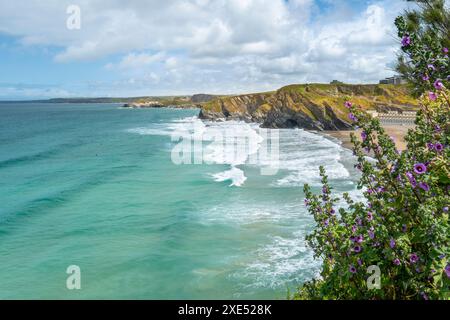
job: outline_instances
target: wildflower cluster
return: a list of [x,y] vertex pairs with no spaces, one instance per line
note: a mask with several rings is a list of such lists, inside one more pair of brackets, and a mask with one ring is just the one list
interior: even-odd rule
[[432,97],[433,90],[442,90],[445,84],[450,83],[449,48],[443,46],[441,42],[436,40],[432,34],[419,35],[415,33],[410,32],[404,17],[400,16],[395,21],[398,31],[398,35],[401,40],[401,48],[404,54],[401,59],[407,59],[402,61],[401,65],[403,67],[402,71],[407,74],[408,80],[412,83],[414,94],[419,95],[427,91]]
[[[308,244],[323,262],[320,278],[308,282],[301,287],[295,297],[302,299],[449,299],[450,269],[449,229],[450,183],[450,88],[448,48],[443,47],[441,41],[435,41],[429,32],[415,35],[407,25],[403,17],[397,17],[396,22],[408,72],[408,79],[414,91],[420,98],[420,109],[417,114],[414,129],[410,129],[405,138],[408,147],[400,153],[392,138],[388,136],[378,120],[373,118],[349,101],[344,104],[349,110],[348,118],[360,132],[351,136],[354,153],[357,160],[355,167],[362,173],[357,187],[363,191],[365,201],[353,201],[347,193],[343,197],[347,206],[338,208],[339,198],[333,197],[324,168],[320,168],[323,187],[320,195],[314,194],[310,186],[305,185],[306,205],[316,221],[316,228],[307,238]],[[368,286],[368,271],[372,265],[380,269],[380,287],[375,289]]]
[[[435,91],[436,99],[430,99],[426,94],[422,97],[415,128],[410,130],[407,136],[407,150],[399,153],[392,138],[387,135],[378,121],[349,102],[345,104],[349,111],[349,118],[362,130],[359,137],[352,133],[352,140],[357,161],[356,167],[362,172],[358,187],[364,190],[365,201],[356,202],[344,193],[347,208],[335,208],[339,199],[333,197],[324,168],[320,169],[323,186],[320,196],[313,194],[309,186],[305,184],[306,203],[317,224],[316,229],[306,238],[316,255],[324,261],[320,279],[306,283],[299,291],[297,298],[362,299],[445,299],[449,297],[450,270],[449,259],[449,228],[448,219],[450,183],[449,159],[450,153],[450,114],[449,91],[445,89]],[[367,267],[377,265],[381,271],[381,289],[369,290],[367,286]]]
[[[400,153],[392,138],[388,136],[379,121],[348,101],[345,105],[349,111],[348,118],[360,132],[351,136],[354,154],[357,159],[355,167],[362,173],[357,187],[364,193],[364,201],[354,201],[346,193],[343,197],[347,206],[338,208],[339,198],[333,197],[324,168],[320,168],[323,187],[320,195],[315,195],[309,185],[305,185],[306,205],[316,221],[316,228],[307,238],[308,244],[323,262],[320,278],[311,280],[301,287],[295,297],[301,299],[449,299],[450,269],[449,229],[450,183],[450,72],[448,50],[443,44],[449,42],[437,40],[432,29],[428,28],[426,32],[414,32],[401,15],[395,21],[401,41],[403,74],[407,76],[415,94],[420,97],[420,109],[417,114],[414,129],[410,129],[405,138],[408,147]],[[372,266],[377,266],[381,272],[379,288],[368,287],[368,280]],[[428,9],[423,11],[425,17]]]

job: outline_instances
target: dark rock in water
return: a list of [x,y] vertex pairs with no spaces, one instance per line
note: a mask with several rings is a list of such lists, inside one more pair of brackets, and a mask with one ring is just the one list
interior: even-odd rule
[[125,108],[159,108],[166,107],[166,106],[158,102],[152,101],[148,101],[144,102],[139,102],[127,103],[122,106]]
[[177,104],[163,103],[152,101],[149,101],[145,102],[139,102],[127,103],[122,106],[124,108],[138,108],[136,109],[143,108],[193,108],[197,108],[201,107],[199,105],[191,104],[192,103],[184,104]]

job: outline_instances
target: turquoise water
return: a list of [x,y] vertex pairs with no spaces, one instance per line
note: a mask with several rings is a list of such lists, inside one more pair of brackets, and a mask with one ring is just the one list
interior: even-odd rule
[[[51,104],[0,104],[0,298],[83,299],[95,298],[152,299],[261,299],[285,299],[288,288],[292,289],[317,273],[320,262],[315,260],[304,242],[304,236],[314,225],[303,204],[302,184],[309,181],[318,191],[317,166],[326,164],[338,192],[356,192],[350,153],[331,140],[300,130],[280,130],[280,161],[278,174],[271,176],[261,176],[258,164],[241,164],[234,167],[246,180],[234,186],[229,163],[215,159],[211,164],[175,165],[171,160],[171,151],[176,143],[171,141],[171,132],[200,123],[196,117],[198,110],[157,109],[127,110],[112,104],[99,105]],[[66,285],[68,265],[78,265],[81,270],[81,290],[67,290]],[[256,130],[254,125],[231,123],[205,124],[209,127]]]

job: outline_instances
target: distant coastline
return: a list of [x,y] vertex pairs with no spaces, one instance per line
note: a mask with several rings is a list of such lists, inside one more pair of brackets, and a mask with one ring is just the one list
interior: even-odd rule
[[129,104],[138,103],[157,102],[164,106],[168,106],[172,104],[176,105],[186,103],[200,103],[207,102],[219,96],[207,94],[195,94],[191,95],[184,95],[162,96],[150,96],[128,97],[84,97],[62,98],[39,99],[25,100],[0,100],[0,103],[116,103]]
[[116,98],[106,97],[86,98],[80,97],[82,98],[57,98],[34,100],[0,100],[0,104],[11,103],[56,103],[54,104],[61,103],[121,103],[123,104],[128,103],[132,103],[140,100],[151,99],[160,99],[158,100],[167,99],[173,99],[173,97],[152,97],[146,96],[144,97],[120,97]]
[[348,118],[348,111],[344,106],[344,102],[349,98],[365,110],[380,113],[391,111],[397,112],[412,111],[417,110],[417,101],[410,96],[407,86],[399,84],[372,84],[356,85],[341,83],[334,83],[330,84],[296,84],[283,87],[275,91],[236,95],[222,95],[200,94],[177,96],[148,96],[138,97],[58,98],[43,100],[11,101],[0,101],[0,103],[52,103],[56,104],[85,103],[114,103],[121,104],[125,108],[135,109],[148,108],[177,108],[188,109],[195,108],[200,109],[199,118],[213,121],[236,120],[259,123],[266,128],[299,128],[307,130],[328,131],[347,131],[352,129],[351,122]]

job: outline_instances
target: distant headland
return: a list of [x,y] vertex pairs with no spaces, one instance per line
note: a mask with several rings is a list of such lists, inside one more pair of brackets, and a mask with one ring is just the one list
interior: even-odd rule
[[418,108],[416,100],[409,93],[407,86],[402,84],[369,84],[361,85],[347,84],[337,81],[327,84],[296,84],[283,87],[275,91],[235,95],[221,95],[199,94],[180,96],[152,96],[120,98],[116,97],[84,98],[58,98],[46,100],[20,101],[22,103],[120,103],[125,108],[200,108],[199,117],[202,119],[223,121],[228,120],[238,120],[261,123],[264,128],[299,128],[323,131],[346,130],[351,127],[344,104],[346,100],[350,99],[364,109],[378,112],[397,111],[414,111]]

